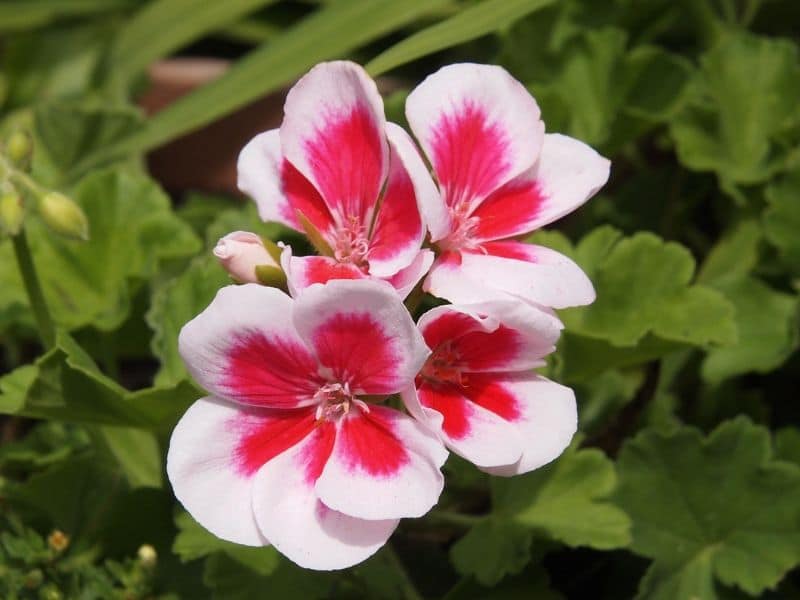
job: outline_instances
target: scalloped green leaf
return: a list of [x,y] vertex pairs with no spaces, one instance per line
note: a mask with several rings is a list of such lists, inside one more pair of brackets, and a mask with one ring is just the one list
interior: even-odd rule
[[618,459],[620,483],[616,496],[619,504],[632,518],[633,552],[654,560],[640,586],[639,598],[651,600],[670,600],[674,598],[697,598],[703,600],[718,598],[715,582],[738,587],[752,596],[774,587],[788,571],[800,563],[800,468],[794,464],[773,460],[769,431],[742,417],[722,424],[706,438],[695,428],[683,427],[667,433],[647,430],[625,444]]

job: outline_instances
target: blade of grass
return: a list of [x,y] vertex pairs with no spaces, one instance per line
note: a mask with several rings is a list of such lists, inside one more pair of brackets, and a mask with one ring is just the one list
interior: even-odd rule
[[487,0],[462,11],[447,19],[437,23],[408,37],[386,50],[367,64],[366,69],[373,76],[384,73],[389,70],[440,50],[460,44],[493,32],[509,25],[530,13],[553,3],[555,0]]

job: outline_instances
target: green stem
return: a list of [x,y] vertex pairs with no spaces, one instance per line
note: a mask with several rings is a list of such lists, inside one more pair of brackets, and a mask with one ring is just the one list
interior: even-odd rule
[[39,331],[42,342],[47,349],[55,344],[55,328],[46,304],[27,240],[24,228],[18,235],[12,237],[13,246],[18,266]]
[[402,580],[402,589],[404,600],[424,600],[422,596],[417,590],[405,567],[391,544],[387,544],[385,547],[387,556],[394,565]]

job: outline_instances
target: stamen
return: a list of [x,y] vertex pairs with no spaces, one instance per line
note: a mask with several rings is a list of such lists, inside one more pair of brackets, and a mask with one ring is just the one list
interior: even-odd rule
[[343,226],[338,229],[336,235],[336,241],[334,251],[334,255],[337,261],[351,264],[364,270],[368,268],[369,241],[367,238],[366,230],[357,217],[349,217]]
[[438,243],[443,250],[454,250],[469,249],[479,246],[473,239],[475,231],[479,221],[478,217],[470,216],[471,207],[469,202],[465,201],[460,201],[448,208],[450,218],[451,232],[446,238]]

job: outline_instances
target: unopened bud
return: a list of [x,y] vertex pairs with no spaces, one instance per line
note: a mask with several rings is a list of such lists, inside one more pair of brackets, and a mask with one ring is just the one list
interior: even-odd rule
[[33,147],[32,141],[30,135],[23,131],[17,130],[11,134],[6,143],[6,154],[11,161],[16,165],[25,168],[27,168]]
[[157,553],[154,547],[148,544],[141,545],[136,553],[143,567],[148,568],[152,568],[156,565],[157,559]]
[[38,209],[43,221],[55,232],[67,238],[85,241],[89,239],[89,226],[88,221],[82,209],[72,200],[60,192],[50,191],[40,198]]
[[235,280],[241,283],[255,283],[259,282],[256,272],[256,267],[264,265],[280,269],[272,257],[259,236],[250,232],[238,231],[229,234],[220,239],[213,250],[213,254],[217,257],[222,265]]
[[56,529],[51,532],[47,539],[48,545],[51,549],[59,553],[63,552],[69,545],[70,541],[68,536],[61,531]]
[[21,197],[15,190],[3,191],[0,197],[0,231],[12,236],[18,234],[21,229],[24,220],[25,212],[23,202]]

